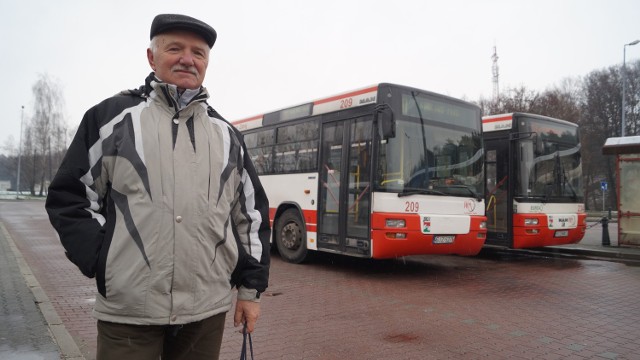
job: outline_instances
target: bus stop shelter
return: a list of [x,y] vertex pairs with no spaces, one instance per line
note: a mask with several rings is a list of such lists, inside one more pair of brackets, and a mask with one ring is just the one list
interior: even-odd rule
[[640,152],[640,136],[633,136],[629,137],[622,137],[608,138],[603,147],[601,152],[605,155],[616,155],[616,179],[617,177],[616,189],[618,196],[618,202],[617,206],[618,214],[618,242],[619,246],[627,246],[640,247],[640,195]]

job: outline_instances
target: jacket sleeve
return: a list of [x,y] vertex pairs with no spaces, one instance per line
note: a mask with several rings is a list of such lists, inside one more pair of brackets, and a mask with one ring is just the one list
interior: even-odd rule
[[[243,141],[241,139],[242,146],[241,157],[242,165],[241,182],[238,193],[238,198],[232,214],[233,220],[233,231],[238,243],[239,255],[238,263],[232,277],[232,281],[238,288],[238,300],[257,300],[262,292],[266,290],[268,283],[270,260],[270,240],[271,232],[269,220],[269,205],[268,200]],[[243,137],[236,130],[239,140]]]
[[105,222],[104,210],[101,204],[106,190],[99,178],[101,172],[101,145],[98,121],[93,121],[94,108],[86,113],[74,138],[56,174],[49,187],[45,207],[51,223],[57,232],[68,257],[81,271],[84,275],[90,278],[94,277],[96,272],[96,266],[105,231],[103,226]]

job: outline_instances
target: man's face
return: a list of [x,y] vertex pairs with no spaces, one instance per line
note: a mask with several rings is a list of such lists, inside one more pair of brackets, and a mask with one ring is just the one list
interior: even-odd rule
[[151,48],[147,50],[148,62],[158,78],[167,83],[176,85],[179,89],[197,89],[202,85],[207,69],[210,49],[204,39],[193,33],[186,31],[177,30],[160,34],[155,37]]

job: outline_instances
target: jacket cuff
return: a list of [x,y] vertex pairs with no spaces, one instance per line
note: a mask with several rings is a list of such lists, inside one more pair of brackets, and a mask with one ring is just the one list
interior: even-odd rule
[[238,292],[237,299],[240,300],[251,301],[256,302],[260,302],[260,297],[261,293],[254,289],[250,289],[243,286],[238,287]]

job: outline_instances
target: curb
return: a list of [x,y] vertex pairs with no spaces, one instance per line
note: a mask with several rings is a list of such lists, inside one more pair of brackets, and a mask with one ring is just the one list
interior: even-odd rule
[[609,250],[604,248],[602,249],[577,248],[573,247],[549,246],[550,247],[527,249],[517,249],[513,251],[528,252],[538,254],[548,254],[553,256],[576,257],[595,260],[605,260],[624,263],[631,265],[640,265],[640,253],[636,252],[632,252],[616,251],[620,248],[614,247]]
[[0,221],[0,230],[5,238],[17,261],[21,273],[27,285],[30,289],[34,297],[35,302],[43,315],[49,329],[51,335],[58,346],[62,358],[70,360],[85,360],[85,359],[74,340],[68,332],[49,299],[37,280],[3,223]]
[[579,248],[563,247],[555,247],[551,246],[547,251],[549,250],[573,254],[589,256],[604,258],[627,260],[640,261],[640,253],[634,252],[630,252],[618,251],[619,247],[612,247],[610,251],[606,248],[600,249]]

